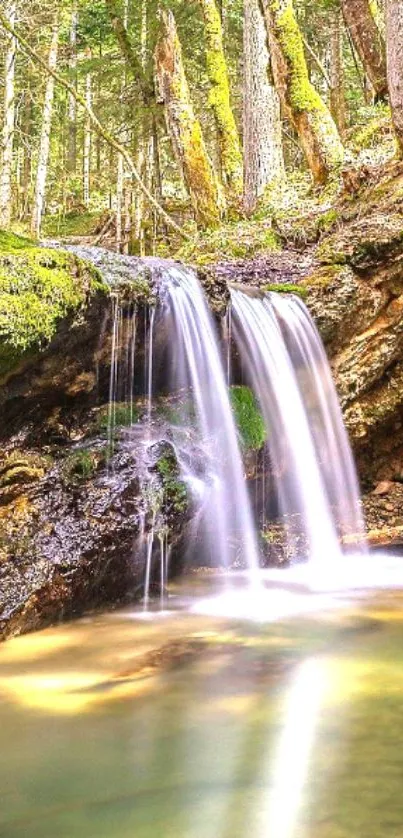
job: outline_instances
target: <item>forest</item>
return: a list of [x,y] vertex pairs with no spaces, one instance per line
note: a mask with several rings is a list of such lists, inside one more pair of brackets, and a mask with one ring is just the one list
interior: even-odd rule
[[283,218],[322,213],[319,227],[331,222],[324,214],[333,204],[343,183],[354,179],[354,171],[389,163],[403,146],[400,34],[402,30],[400,3],[363,0],[302,0],[275,2],[228,0],[173,0],[171,4],[155,0],[39,3],[2,2],[1,18],[2,106],[2,158],[0,188],[0,227],[47,238],[86,237],[113,246],[119,252],[141,255],[178,253],[186,257],[237,258],[270,251],[280,244]]
[[403,669],[403,0],[0,0],[0,777],[0,835],[9,838],[393,838],[403,835],[401,728]]

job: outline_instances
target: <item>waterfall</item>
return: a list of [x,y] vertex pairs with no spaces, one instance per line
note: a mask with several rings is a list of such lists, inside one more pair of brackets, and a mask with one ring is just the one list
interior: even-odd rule
[[[221,340],[196,272],[177,263],[155,259],[134,259],[83,247],[79,254],[94,261],[112,287],[112,347],[108,428],[109,448],[113,456],[117,406],[130,417],[124,445],[135,445],[137,463],[142,462],[141,481],[145,509],[140,510],[143,524],[136,542],[136,554],[144,557],[144,601],[147,609],[154,581],[160,582],[160,603],[163,608],[170,552],[168,523],[160,513],[163,493],[156,470],[161,444],[168,447],[178,467],[177,475],[187,486],[192,502],[192,518],[186,531],[187,554],[192,565],[249,569],[248,578],[262,589],[261,581],[300,581],[315,589],[375,586],[385,582],[378,565],[369,562],[355,466],[324,347],[310,315],[299,298],[233,285]],[[253,391],[266,426],[267,440],[255,459],[255,503],[260,511],[254,517],[237,429],[229,395],[231,384],[248,384]],[[297,563],[293,568],[259,572],[261,563],[258,530],[270,541],[272,522],[286,534],[286,555]],[[150,295],[130,303],[130,287],[153,289]],[[269,604],[258,597],[253,598],[253,608],[265,613]],[[176,414],[175,419],[164,418],[164,404]],[[140,411],[134,410],[134,392],[139,393]],[[139,324],[144,323],[144,341],[139,341]]]
[[353,538],[355,550],[365,551],[365,537],[356,475],[352,455],[325,352],[313,322],[304,304],[297,298],[257,292],[245,293],[234,286],[231,292],[233,317],[232,330],[242,358],[243,364],[259,402],[267,426],[269,451],[280,510],[294,554],[306,555],[312,568],[323,574],[340,556],[340,536]]
[[238,554],[254,575],[260,565],[254,525],[245,481],[243,465],[216,330],[204,294],[193,270],[173,266],[165,267],[161,275],[161,302],[159,317],[163,322],[168,339],[166,348],[171,372],[170,389],[185,395],[186,424],[196,423],[195,434],[202,451],[203,473],[201,480],[193,469],[185,466],[184,476],[191,488],[198,493],[199,511],[197,518],[198,532],[192,543],[199,545],[209,564],[222,565],[229,569]]

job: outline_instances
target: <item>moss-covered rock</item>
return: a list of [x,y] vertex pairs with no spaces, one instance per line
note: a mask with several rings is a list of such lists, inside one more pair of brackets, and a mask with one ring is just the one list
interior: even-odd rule
[[25,356],[36,353],[50,343],[62,319],[69,315],[78,315],[93,294],[106,289],[97,271],[70,253],[41,247],[27,239],[0,231],[0,380]]
[[254,394],[248,386],[231,386],[230,393],[231,403],[240,437],[241,442],[245,451],[256,451],[261,449],[265,443],[267,438],[267,433],[265,423],[256,401]]

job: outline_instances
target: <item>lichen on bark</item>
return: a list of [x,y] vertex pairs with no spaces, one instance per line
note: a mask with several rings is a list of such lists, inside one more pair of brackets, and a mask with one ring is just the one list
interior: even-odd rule
[[274,80],[285,111],[295,127],[309,166],[317,183],[325,183],[333,171],[342,164],[344,157],[343,147],[336,126],[328,108],[310,81],[305,57],[302,37],[294,11],[292,0],[263,0],[263,5],[271,50],[271,57]]
[[223,176],[225,182],[229,189],[237,195],[241,195],[243,183],[243,164],[241,147],[238,130],[231,105],[230,88],[227,65],[224,51],[221,19],[215,0],[200,0],[204,18],[205,26],[206,59],[207,71],[210,87],[209,102],[215,118],[218,134]]
[[164,105],[167,126],[178,165],[183,175],[184,182],[190,196],[197,224],[202,228],[217,227],[225,211],[225,200],[205,145],[201,125],[195,113],[185,72],[182,57],[182,51],[174,17],[171,12],[162,12],[161,17],[161,36],[156,48],[155,59],[159,101]]

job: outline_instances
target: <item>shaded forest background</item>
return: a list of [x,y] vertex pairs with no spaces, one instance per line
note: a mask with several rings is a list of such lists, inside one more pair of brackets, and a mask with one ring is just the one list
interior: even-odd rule
[[68,0],[64,2],[7,0],[0,11],[2,160],[0,179],[0,227],[37,236],[89,238],[132,254],[173,253],[191,258],[202,241],[206,260],[216,256],[242,257],[277,246],[275,232],[283,217],[330,208],[341,184],[348,188],[357,170],[384,164],[398,154],[403,138],[401,76],[403,33],[401,3],[391,0],[386,4],[372,0],[226,0]]

